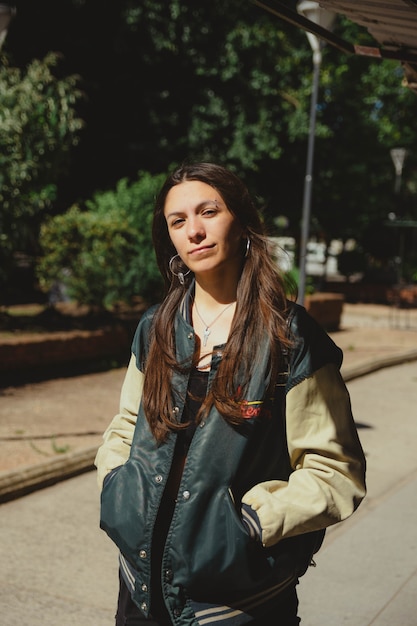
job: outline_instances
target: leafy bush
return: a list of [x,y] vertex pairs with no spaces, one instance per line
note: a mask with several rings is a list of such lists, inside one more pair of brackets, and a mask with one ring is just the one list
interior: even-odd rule
[[[285,289],[287,296],[291,299],[295,299],[298,295],[298,287],[300,279],[300,272],[298,267],[294,266],[293,268],[285,272],[283,276]],[[305,291],[305,295],[311,295],[316,291],[313,279],[312,277],[307,275],[305,281],[306,279]]]
[[50,290],[57,282],[64,285],[70,298],[84,304],[108,307],[120,301],[129,302],[134,295],[140,295],[151,301],[159,298],[162,285],[153,250],[151,232],[154,199],[166,175],[152,176],[148,173],[140,172],[138,181],[131,183],[126,179],[119,180],[115,190],[96,193],[92,199],[86,202],[86,211],[75,205],[64,214],[54,217],[41,227],[40,243],[44,254],[37,264],[37,275],[43,290]]
[[56,185],[58,178],[67,170],[70,150],[78,141],[83,122],[76,114],[76,105],[83,94],[77,89],[78,77],[74,75],[59,79],[52,74],[59,60],[57,55],[50,53],[42,60],[33,60],[24,72],[5,64],[0,67],[0,89],[2,102],[0,112],[0,227],[0,284],[5,282],[16,252],[31,253],[36,245],[39,218],[51,207],[56,195]]

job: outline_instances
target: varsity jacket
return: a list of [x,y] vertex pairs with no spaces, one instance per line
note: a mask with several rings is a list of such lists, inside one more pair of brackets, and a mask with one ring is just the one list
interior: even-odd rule
[[[325,528],[350,516],[365,496],[365,460],[352,415],[349,395],[340,373],[342,352],[303,307],[292,304],[291,331],[294,343],[289,356],[289,371],[279,376],[270,398],[265,395],[269,387],[267,338],[254,356],[255,366],[242,403],[242,426],[230,426],[213,407],[197,428],[189,449],[164,549],[161,573],[164,600],[173,623],[178,626],[195,626],[214,623],[239,625],[258,617],[272,606],[280,592],[304,574],[315,550],[315,542]],[[141,405],[141,396],[150,329],[155,309],[151,308],[141,319],[133,339],[132,355],[121,392],[120,409],[103,436],[104,441],[96,456],[99,484],[102,488],[100,525],[121,550],[121,560],[132,589],[132,598],[145,616],[149,615],[151,587],[151,549],[154,525],[171,465],[177,434],[171,433],[165,443],[158,445],[151,433]],[[195,333],[188,317],[188,300],[178,312],[175,325],[177,360],[182,363],[190,362],[195,348]],[[179,420],[184,409],[189,374],[175,372],[172,380],[174,412]],[[216,375],[222,352],[221,346],[214,349],[208,385]]]

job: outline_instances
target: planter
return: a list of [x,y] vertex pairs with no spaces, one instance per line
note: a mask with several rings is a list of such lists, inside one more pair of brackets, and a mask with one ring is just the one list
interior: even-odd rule
[[319,292],[305,297],[305,307],[309,314],[327,331],[334,331],[339,330],[343,311],[343,306],[345,298],[342,294],[334,293],[323,293]]
[[86,365],[94,362],[98,363],[102,360],[121,360],[125,361],[130,349],[131,335],[126,328],[119,327],[88,331],[76,330],[46,333],[20,333],[15,336],[3,338],[0,343],[0,372],[2,381],[20,375],[22,379],[36,377],[46,371],[48,377],[61,374],[66,369],[80,370]]

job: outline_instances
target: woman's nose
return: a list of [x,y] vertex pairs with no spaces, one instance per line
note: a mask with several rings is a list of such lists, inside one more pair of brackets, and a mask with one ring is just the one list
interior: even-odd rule
[[188,220],[187,225],[187,234],[190,240],[198,239],[199,241],[205,237],[205,230],[203,224],[199,218],[193,218]]

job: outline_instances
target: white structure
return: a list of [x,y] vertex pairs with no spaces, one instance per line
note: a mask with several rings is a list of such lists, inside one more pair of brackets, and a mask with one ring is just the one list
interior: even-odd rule
[[[339,240],[333,240],[328,248],[326,260],[326,244],[322,242],[309,241],[307,245],[306,266],[306,274],[310,276],[334,276],[339,274],[337,262],[337,257],[343,249],[343,243]],[[273,245],[273,253],[278,265],[283,272],[289,271],[295,266],[295,239],[291,237],[274,237],[270,239]]]

